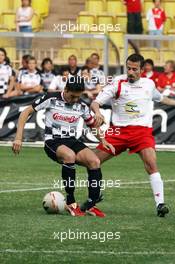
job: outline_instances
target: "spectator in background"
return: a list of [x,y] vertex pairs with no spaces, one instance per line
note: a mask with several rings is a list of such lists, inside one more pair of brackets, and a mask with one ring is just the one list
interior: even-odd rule
[[27,70],[21,75],[21,77],[18,81],[17,85],[16,86],[16,95],[26,95],[36,93],[41,93],[43,90],[41,76],[37,69],[37,62],[35,58],[36,57],[30,57],[28,60],[27,66]]
[[142,11],[141,0],[123,0],[124,4],[126,5],[127,13],[127,33],[130,34],[141,34],[143,33],[143,29],[141,13]]
[[19,68],[18,72],[17,83],[19,79],[20,81],[22,74],[24,74],[28,69],[28,61],[31,57],[31,55],[27,54],[25,55],[23,55],[22,60],[22,66],[23,67]]
[[60,70],[60,75],[55,76],[52,81],[49,87],[48,92],[63,91],[66,85],[67,81],[69,77],[69,68],[67,67],[62,67],[61,72]]
[[87,58],[85,62],[85,66],[87,66],[90,70],[93,69],[94,65],[91,58],[89,58],[91,57]]
[[167,61],[164,67],[164,72],[161,74],[160,74],[157,85],[157,89],[165,95],[168,96],[175,96],[175,62],[172,60],[168,60],[170,61]]
[[69,55],[68,62],[68,67],[69,73],[69,77],[75,77],[73,76],[79,75],[80,77],[81,73],[81,69],[77,66],[77,57],[75,55],[71,55],[70,57]]
[[[28,33],[32,32],[32,20],[34,13],[34,11],[31,6],[31,0],[21,0],[21,7],[18,8],[16,12],[16,31],[19,32]],[[32,40],[31,38],[21,38],[17,43],[17,48],[20,49],[27,50],[31,48]]]
[[146,59],[144,62],[143,72],[142,73],[141,77],[145,77],[153,80],[154,81],[156,86],[157,86],[158,79],[159,77],[159,73],[154,70],[154,63],[152,59]]
[[[165,12],[161,7],[161,1],[159,0],[153,0],[154,6],[154,8],[150,9],[147,13],[146,17],[148,24],[148,30],[150,35],[161,35],[163,34],[163,30],[164,24],[166,20],[166,16]],[[158,48],[160,48],[160,41],[152,41],[150,45]]]
[[41,76],[43,88],[44,92],[47,92],[52,81],[56,75],[56,74],[54,70],[54,66],[52,60],[49,58],[45,58],[42,62],[41,67],[42,71],[41,72]]
[[0,48],[0,97],[5,98],[7,98],[13,96],[12,92],[13,92],[15,80],[15,73],[12,68],[9,64],[10,62],[7,56],[6,50],[4,48]]
[[90,69],[86,66],[83,66],[81,70],[81,76],[84,80],[85,88],[84,96],[82,98],[85,102],[90,104],[92,100],[94,100],[101,90],[101,87],[98,81],[92,77]]
[[90,57],[92,64],[92,69],[90,70],[91,72],[92,78],[97,78],[97,81],[104,86],[105,84],[105,75],[103,69],[103,67],[99,64],[100,60],[100,57],[98,53],[92,53]]

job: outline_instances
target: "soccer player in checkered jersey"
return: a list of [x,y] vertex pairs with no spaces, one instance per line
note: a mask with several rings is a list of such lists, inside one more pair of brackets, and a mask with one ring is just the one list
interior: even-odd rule
[[[77,128],[80,117],[82,117],[88,127],[93,128],[96,122],[95,118],[90,114],[89,107],[84,103],[79,100],[84,91],[84,80],[80,77],[76,78],[72,77],[67,81],[66,88],[61,92],[49,93],[34,101],[34,103],[23,111],[20,116],[16,136],[13,145],[13,150],[16,154],[19,153],[22,144],[23,132],[25,124],[29,117],[34,111],[38,111],[42,109],[46,109],[45,118],[45,146],[44,148],[47,155],[53,160],[62,164],[62,178],[65,185],[65,190],[67,194],[67,211],[73,216],[83,216],[87,213],[94,216],[103,217],[106,215],[94,205],[101,199],[100,188],[100,183],[102,176],[100,166],[100,161],[93,151],[89,149],[86,145],[76,138]],[[88,197],[85,208],[83,207],[84,211],[82,211],[76,202],[74,194],[75,188],[75,163],[81,164],[87,168],[88,176]]]
[[92,104],[91,107],[96,116],[97,125],[100,125],[103,121],[103,117],[100,112],[100,107],[107,102],[111,101],[112,109],[112,126],[106,132],[105,137],[101,141],[97,148],[97,155],[102,163],[103,162],[129,149],[129,153],[138,153],[144,164],[146,170],[150,177],[150,181],[156,205],[158,216],[163,217],[170,211],[164,202],[164,191],[163,182],[156,162],[155,141],[152,132],[152,126],[153,106],[152,101],[160,102],[168,105],[175,106],[175,100],[169,98],[164,96],[157,90],[153,81],[147,78],[141,78],[142,67],[144,63],[144,59],[141,55],[133,54],[128,57],[126,62],[127,70],[127,74],[119,76],[114,79],[112,84],[107,85],[100,93]]

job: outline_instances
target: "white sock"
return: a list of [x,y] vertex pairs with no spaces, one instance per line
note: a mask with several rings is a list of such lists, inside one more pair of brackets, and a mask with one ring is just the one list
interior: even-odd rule
[[156,206],[158,206],[158,204],[163,203],[164,203],[164,189],[163,182],[161,178],[161,176],[159,172],[157,172],[150,175],[150,181],[152,189],[154,195],[155,203],[156,201]]

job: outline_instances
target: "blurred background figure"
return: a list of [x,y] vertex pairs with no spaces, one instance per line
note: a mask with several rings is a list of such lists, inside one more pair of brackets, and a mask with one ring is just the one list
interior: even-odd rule
[[[32,32],[32,20],[34,13],[34,11],[31,6],[31,0],[21,0],[21,7],[18,8],[16,12],[16,31],[19,32],[28,33]],[[27,50],[31,49],[32,41],[32,39],[30,38],[26,38],[26,37],[17,40],[17,49]]]
[[158,90],[164,94],[164,95],[169,96],[167,95],[174,96],[175,96],[175,62],[172,60],[170,60],[166,62],[164,68],[164,72],[161,74],[160,74],[157,85]]
[[143,33],[143,29],[141,13],[142,11],[141,0],[123,0],[123,2],[126,6],[127,14],[127,33],[130,34],[141,34]]
[[54,77],[49,87],[48,92],[63,91],[66,85],[67,81],[69,77],[69,68],[67,66],[63,66],[60,71],[60,74]]
[[141,76],[141,77],[145,77],[151,79],[155,82],[156,86],[157,86],[158,79],[159,77],[159,73],[154,70],[154,63],[152,59],[146,59],[144,62],[143,72]]
[[44,93],[45,92],[47,92],[52,81],[56,75],[56,74],[54,70],[54,66],[52,60],[50,58],[46,58],[42,61],[41,68],[41,76],[43,88]]
[[69,77],[73,77],[77,75],[79,75],[80,77],[81,71],[80,67],[78,67],[77,62],[77,57],[75,55],[71,55],[70,57],[69,55],[68,62],[68,67],[69,73]]
[[8,57],[7,56],[6,50],[4,48],[0,48],[0,97],[5,98],[7,98],[13,96],[13,92],[15,81],[15,73],[11,66],[10,65],[10,61]]
[[[148,30],[150,35],[161,35],[163,34],[163,30],[164,24],[166,20],[166,16],[165,12],[161,7],[161,0],[153,0],[154,6],[153,8],[148,11],[146,17],[148,24]],[[160,48],[160,41],[151,41],[150,45],[155,47]]]

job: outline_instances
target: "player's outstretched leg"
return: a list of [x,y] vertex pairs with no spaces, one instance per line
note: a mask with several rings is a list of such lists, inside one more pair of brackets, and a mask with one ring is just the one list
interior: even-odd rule
[[81,210],[91,215],[100,217],[104,217],[105,215],[102,211],[95,206],[97,202],[99,202],[102,198],[102,196],[100,192],[100,188],[102,177],[102,175],[100,167],[100,161],[98,158],[90,149],[86,148],[81,151],[77,154],[76,160],[80,163],[87,167],[88,177],[88,198],[86,202],[81,205]]
[[157,209],[157,216],[162,217],[164,217],[169,211],[168,207],[165,205],[164,200],[164,188],[163,181],[162,181],[160,173],[158,171],[156,159],[156,154],[154,149],[152,148],[148,148],[141,150],[140,153],[139,153],[144,163],[145,168],[148,173],[150,176],[150,180],[151,186],[153,193]]
[[66,208],[69,213],[73,216],[83,216],[86,214],[85,213],[81,211],[79,206],[78,205],[75,200],[74,194],[75,188],[75,178],[76,174],[75,165],[76,154],[70,149],[67,147],[63,145],[57,148],[57,155],[58,159],[61,159],[63,163],[62,166],[62,177],[67,195],[66,200]]

